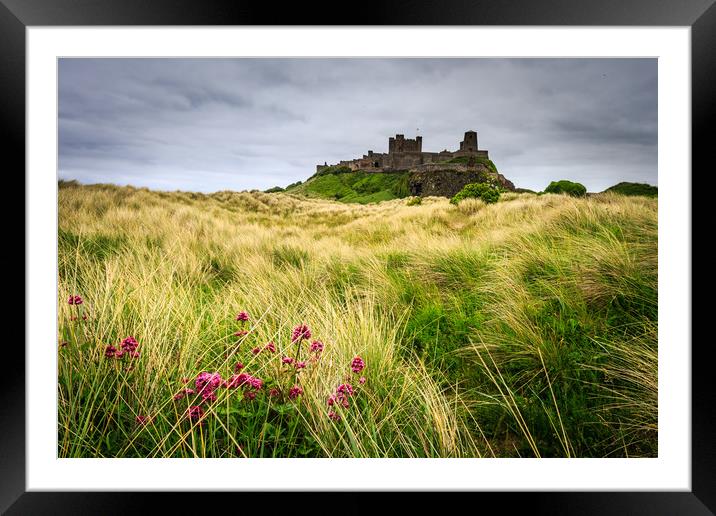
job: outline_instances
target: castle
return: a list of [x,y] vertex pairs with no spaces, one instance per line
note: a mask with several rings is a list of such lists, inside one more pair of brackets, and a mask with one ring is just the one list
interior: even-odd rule
[[[417,135],[415,139],[406,139],[401,133],[389,138],[388,147],[388,153],[375,153],[371,150],[361,158],[350,160],[340,161],[336,166],[348,166],[351,170],[374,171],[393,171],[414,169],[422,165],[434,163],[443,163],[457,157],[488,158],[488,150],[478,150],[477,133],[471,130],[464,133],[464,140],[460,143],[459,150],[455,151],[427,152],[422,152],[422,137]],[[327,167],[327,162],[322,165],[317,165],[316,170],[318,172]]]

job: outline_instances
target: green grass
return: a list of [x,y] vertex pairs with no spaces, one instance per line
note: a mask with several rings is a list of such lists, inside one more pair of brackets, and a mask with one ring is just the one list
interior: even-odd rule
[[443,162],[443,163],[448,164],[468,164],[472,159],[476,165],[477,164],[483,165],[493,172],[498,173],[497,169],[494,163],[489,158],[475,157],[463,156],[459,156]]
[[[494,205],[468,199],[453,207],[446,199],[428,197],[412,207],[396,199],[377,204],[343,203],[282,193],[219,192],[211,195],[63,183],[59,192],[59,319],[58,352],[58,454],[67,457],[657,457],[657,362],[658,354],[657,199],[608,194],[577,198],[562,195],[504,194]],[[202,403],[197,397],[172,400],[204,370],[229,377],[237,360],[266,383],[253,401],[244,400],[241,390],[220,389],[216,401],[202,404],[206,413],[201,426],[185,417],[188,407]],[[366,360],[365,381],[338,422],[328,418],[327,398],[341,382],[358,383],[348,364],[357,354]],[[307,357],[307,341],[300,348],[289,339],[293,326],[306,322],[325,347],[323,355],[299,374],[281,365],[281,356]],[[139,340],[141,355],[137,360],[105,358],[105,347],[131,335]],[[252,350],[274,341],[278,352],[253,354]],[[294,384],[305,391],[297,400],[286,395]],[[240,309],[251,313],[249,324],[235,321]],[[86,300],[78,307],[66,302],[75,293]],[[137,424],[137,415],[152,416],[150,425]],[[233,335],[238,329],[251,330],[242,341]],[[267,394],[272,387],[281,393],[275,398]]]
[[408,172],[377,173],[356,171],[356,172],[343,171],[336,173],[321,173],[302,184],[292,188],[287,188],[287,192],[303,194],[307,196],[335,200],[342,202],[365,204],[407,197],[409,193],[407,185]]

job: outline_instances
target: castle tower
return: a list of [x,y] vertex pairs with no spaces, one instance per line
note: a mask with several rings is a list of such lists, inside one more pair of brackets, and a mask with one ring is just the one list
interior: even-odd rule
[[396,134],[395,137],[389,137],[389,154],[408,152],[422,152],[422,137],[418,136],[414,139],[405,139],[404,134]]
[[478,150],[477,139],[477,135],[475,131],[467,131],[464,135],[464,140],[460,144],[460,151],[475,152]]

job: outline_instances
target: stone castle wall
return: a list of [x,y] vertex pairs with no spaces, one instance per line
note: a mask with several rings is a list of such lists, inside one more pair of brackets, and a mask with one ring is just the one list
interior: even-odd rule
[[[408,170],[428,164],[433,164],[448,161],[456,157],[471,156],[478,158],[488,158],[488,150],[477,150],[477,134],[473,131],[468,131],[460,145],[460,149],[456,151],[422,152],[422,137],[418,136],[414,139],[405,139],[403,135],[398,134],[394,137],[389,138],[389,153],[375,153],[371,151],[357,159],[340,161],[337,166],[346,166],[353,170],[361,170],[370,172]],[[328,165],[324,164],[316,166],[316,171],[319,172]]]

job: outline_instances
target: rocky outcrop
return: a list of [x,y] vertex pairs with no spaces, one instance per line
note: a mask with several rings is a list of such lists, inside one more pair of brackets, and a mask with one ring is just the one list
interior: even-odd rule
[[466,165],[456,164],[452,165],[442,164],[421,165],[410,171],[408,182],[410,193],[414,196],[436,196],[451,197],[458,193],[466,184],[489,182],[511,191],[515,189],[514,184],[498,173],[481,164],[473,165]]

